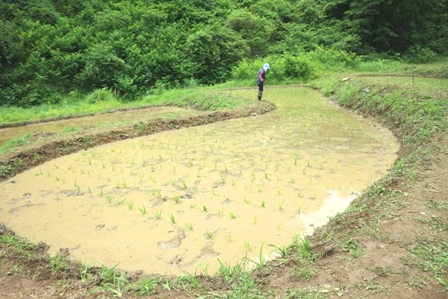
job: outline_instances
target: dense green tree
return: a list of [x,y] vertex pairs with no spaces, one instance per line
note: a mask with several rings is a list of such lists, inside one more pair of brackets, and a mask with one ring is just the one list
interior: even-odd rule
[[426,46],[429,41],[435,36],[439,35],[439,24],[434,22],[448,9],[447,0],[416,0],[412,1],[406,0],[337,0],[325,5],[326,11],[328,18],[332,18],[343,19],[347,27],[351,34],[359,36],[362,44],[363,51],[367,53],[372,50],[380,52],[394,52],[403,53],[410,47],[415,45]]
[[216,82],[222,82],[229,78],[232,66],[233,66],[244,57],[246,57],[250,49],[247,43],[237,34],[222,24],[217,23],[212,25],[206,26],[199,29],[188,37],[186,43],[186,56],[192,63],[191,76],[199,80],[200,83],[210,84]]
[[276,0],[149,0],[2,0],[0,4],[0,104],[25,106],[58,101],[72,89],[87,94],[98,88],[108,88],[124,99],[132,99],[145,94],[155,87],[180,85],[192,80],[204,84],[212,84],[226,80],[240,60],[264,57],[274,54],[289,57],[283,61],[297,61],[297,68],[285,73],[286,77],[300,73],[303,62],[293,58],[305,52],[322,48],[349,51],[365,54],[379,52],[404,55],[409,60],[429,61],[437,54],[447,53],[448,44],[448,0]]

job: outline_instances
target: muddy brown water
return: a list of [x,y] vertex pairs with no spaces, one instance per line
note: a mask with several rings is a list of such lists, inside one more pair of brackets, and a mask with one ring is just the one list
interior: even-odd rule
[[[73,258],[89,265],[103,265],[129,270],[142,270],[148,273],[178,275],[184,272],[213,274],[218,268],[220,263],[234,265],[245,257],[256,262],[261,252],[267,258],[274,256],[273,246],[288,246],[296,235],[312,233],[313,229],[326,223],[329,217],[345,210],[351,201],[368,186],[385,175],[395,159],[398,145],[392,134],[380,126],[358,116],[347,113],[324,99],[317,92],[304,88],[290,88],[265,91],[266,98],[276,103],[279,109],[265,115],[226,121],[204,126],[160,133],[144,137],[112,143],[59,158],[18,175],[0,185],[0,219],[19,234],[34,242],[42,241],[50,245],[50,254],[56,254],[60,248],[67,248]],[[255,90],[231,91],[243,97],[255,96]]]
[[111,113],[82,117],[32,124],[24,126],[4,128],[0,129],[0,146],[14,138],[21,137],[27,134],[31,134],[51,132],[69,132],[73,130],[91,127],[109,126],[115,126],[121,123],[135,123],[150,118],[174,118],[179,115],[187,116],[186,115],[198,114],[198,112],[193,110],[176,107],[150,107],[152,108],[147,108],[125,111],[119,111]]

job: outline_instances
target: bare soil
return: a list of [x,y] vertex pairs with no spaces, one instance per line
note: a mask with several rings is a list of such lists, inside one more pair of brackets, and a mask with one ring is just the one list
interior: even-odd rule
[[[426,169],[416,170],[418,179],[411,180],[405,176],[390,177],[366,196],[354,203],[352,211],[333,218],[328,225],[316,230],[310,239],[313,246],[312,253],[319,257],[309,268],[314,273],[305,279],[297,274],[297,269],[305,266],[295,259],[272,261],[263,269],[253,271],[253,276],[268,298],[293,298],[294,291],[303,288],[320,292],[324,298],[448,298],[447,290],[434,279],[432,273],[423,266],[420,261],[410,258],[409,249],[425,240],[441,239],[446,241],[448,226],[436,226],[435,219],[447,224],[448,158],[448,140],[446,136],[435,136],[429,146],[434,154],[428,158]],[[113,298],[112,294],[96,287],[102,282],[99,273],[101,269],[91,268],[89,280],[81,280],[82,267],[74,263],[54,273],[46,255],[47,246],[43,244],[34,245],[23,242],[18,250],[10,245],[3,245],[0,249],[0,298]],[[268,102],[262,102],[259,106],[243,111],[206,113],[202,115],[175,120],[155,120],[132,126],[80,136],[72,136],[64,140],[57,140],[12,153],[1,159],[0,164],[14,166],[12,171],[0,178],[5,181],[18,173],[60,156],[113,141],[151,134],[160,131],[200,125],[232,118],[264,113],[273,110],[274,106]],[[231,289],[231,284],[212,277],[199,277],[203,289],[219,294]],[[195,291],[190,292],[183,289],[169,291],[159,288],[150,295],[141,298],[197,298]],[[350,244],[358,244],[362,249],[362,254],[355,259],[352,254]],[[5,238],[14,233],[3,225],[0,229],[0,236]],[[136,281],[143,273],[126,273],[126,279]],[[133,298],[138,296],[126,292],[121,298]],[[399,159],[408,153],[404,149],[399,152]],[[330,233],[333,237],[330,242],[326,238]]]

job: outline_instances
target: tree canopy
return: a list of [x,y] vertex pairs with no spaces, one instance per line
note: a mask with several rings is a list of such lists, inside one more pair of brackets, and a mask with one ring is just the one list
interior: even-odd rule
[[214,84],[228,80],[232,70],[240,61],[272,55],[292,54],[323,47],[367,55],[375,53],[407,55],[424,51],[431,54],[446,54],[448,50],[448,0],[331,0],[276,0],[243,0],[113,0],[109,1],[93,0],[3,0],[0,4],[0,98],[2,105],[27,106],[61,101],[63,96],[73,91],[88,93],[99,88],[108,88],[124,99],[132,100],[143,95],[156,86],[177,86],[193,80],[200,84]]

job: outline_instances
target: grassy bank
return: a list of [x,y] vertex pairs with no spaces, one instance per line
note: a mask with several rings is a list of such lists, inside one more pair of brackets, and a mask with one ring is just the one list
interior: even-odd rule
[[[330,74],[307,83],[310,87],[318,89],[326,96],[343,107],[369,117],[391,130],[400,141],[401,147],[398,157],[389,174],[373,185],[344,212],[333,217],[328,225],[316,230],[310,238],[297,237],[287,246],[275,248],[281,257],[275,261],[265,263],[262,251],[258,261],[242,260],[234,265],[223,265],[214,277],[197,276],[192,273],[185,273],[180,277],[145,276],[121,271],[116,266],[96,268],[71,262],[62,254],[52,258],[45,254],[45,245],[32,245],[3,227],[0,232],[2,251],[1,264],[13,275],[33,277],[46,277],[45,283],[53,285],[56,291],[68,298],[83,297],[118,297],[129,298],[140,295],[150,298],[333,298],[375,298],[379,296],[394,298],[414,297],[443,298],[448,290],[448,227],[446,193],[448,186],[445,181],[448,147],[448,83],[445,78],[448,67],[445,63],[432,66],[376,65],[371,64],[358,72],[349,69],[344,73]],[[198,109],[224,111],[245,109],[253,104],[252,100],[242,101],[222,96],[217,101],[214,95],[203,95],[189,91],[172,91],[141,101],[142,105],[163,103],[181,106],[191,105]],[[3,163],[1,167],[16,167],[20,171],[24,160],[17,156]],[[251,264],[256,270],[248,272],[243,269],[245,264]],[[357,268],[364,272],[357,277],[349,277]],[[165,130],[177,125],[174,119],[166,124]],[[140,127],[141,134],[151,133],[147,128]],[[424,78],[428,74],[442,78]],[[30,157],[40,154],[36,150]],[[86,144],[93,140],[85,139]]]
[[195,109],[213,111],[217,110],[243,108],[251,103],[248,100],[232,98],[226,94],[213,92],[210,88],[195,88],[187,89],[186,89],[157,90],[137,101],[128,102],[119,100],[121,99],[111,91],[106,89],[101,89],[97,90],[86,97],[81,98],[75,95],[68,97],[60,104],[46,104],[29,108],[11,107],[0,107],[0,127],[13,126],[18,123],[37,121],[41,121],[51,119],[58,119],[105,113],[116,111],[164,105],[183,107],[190,106]]

